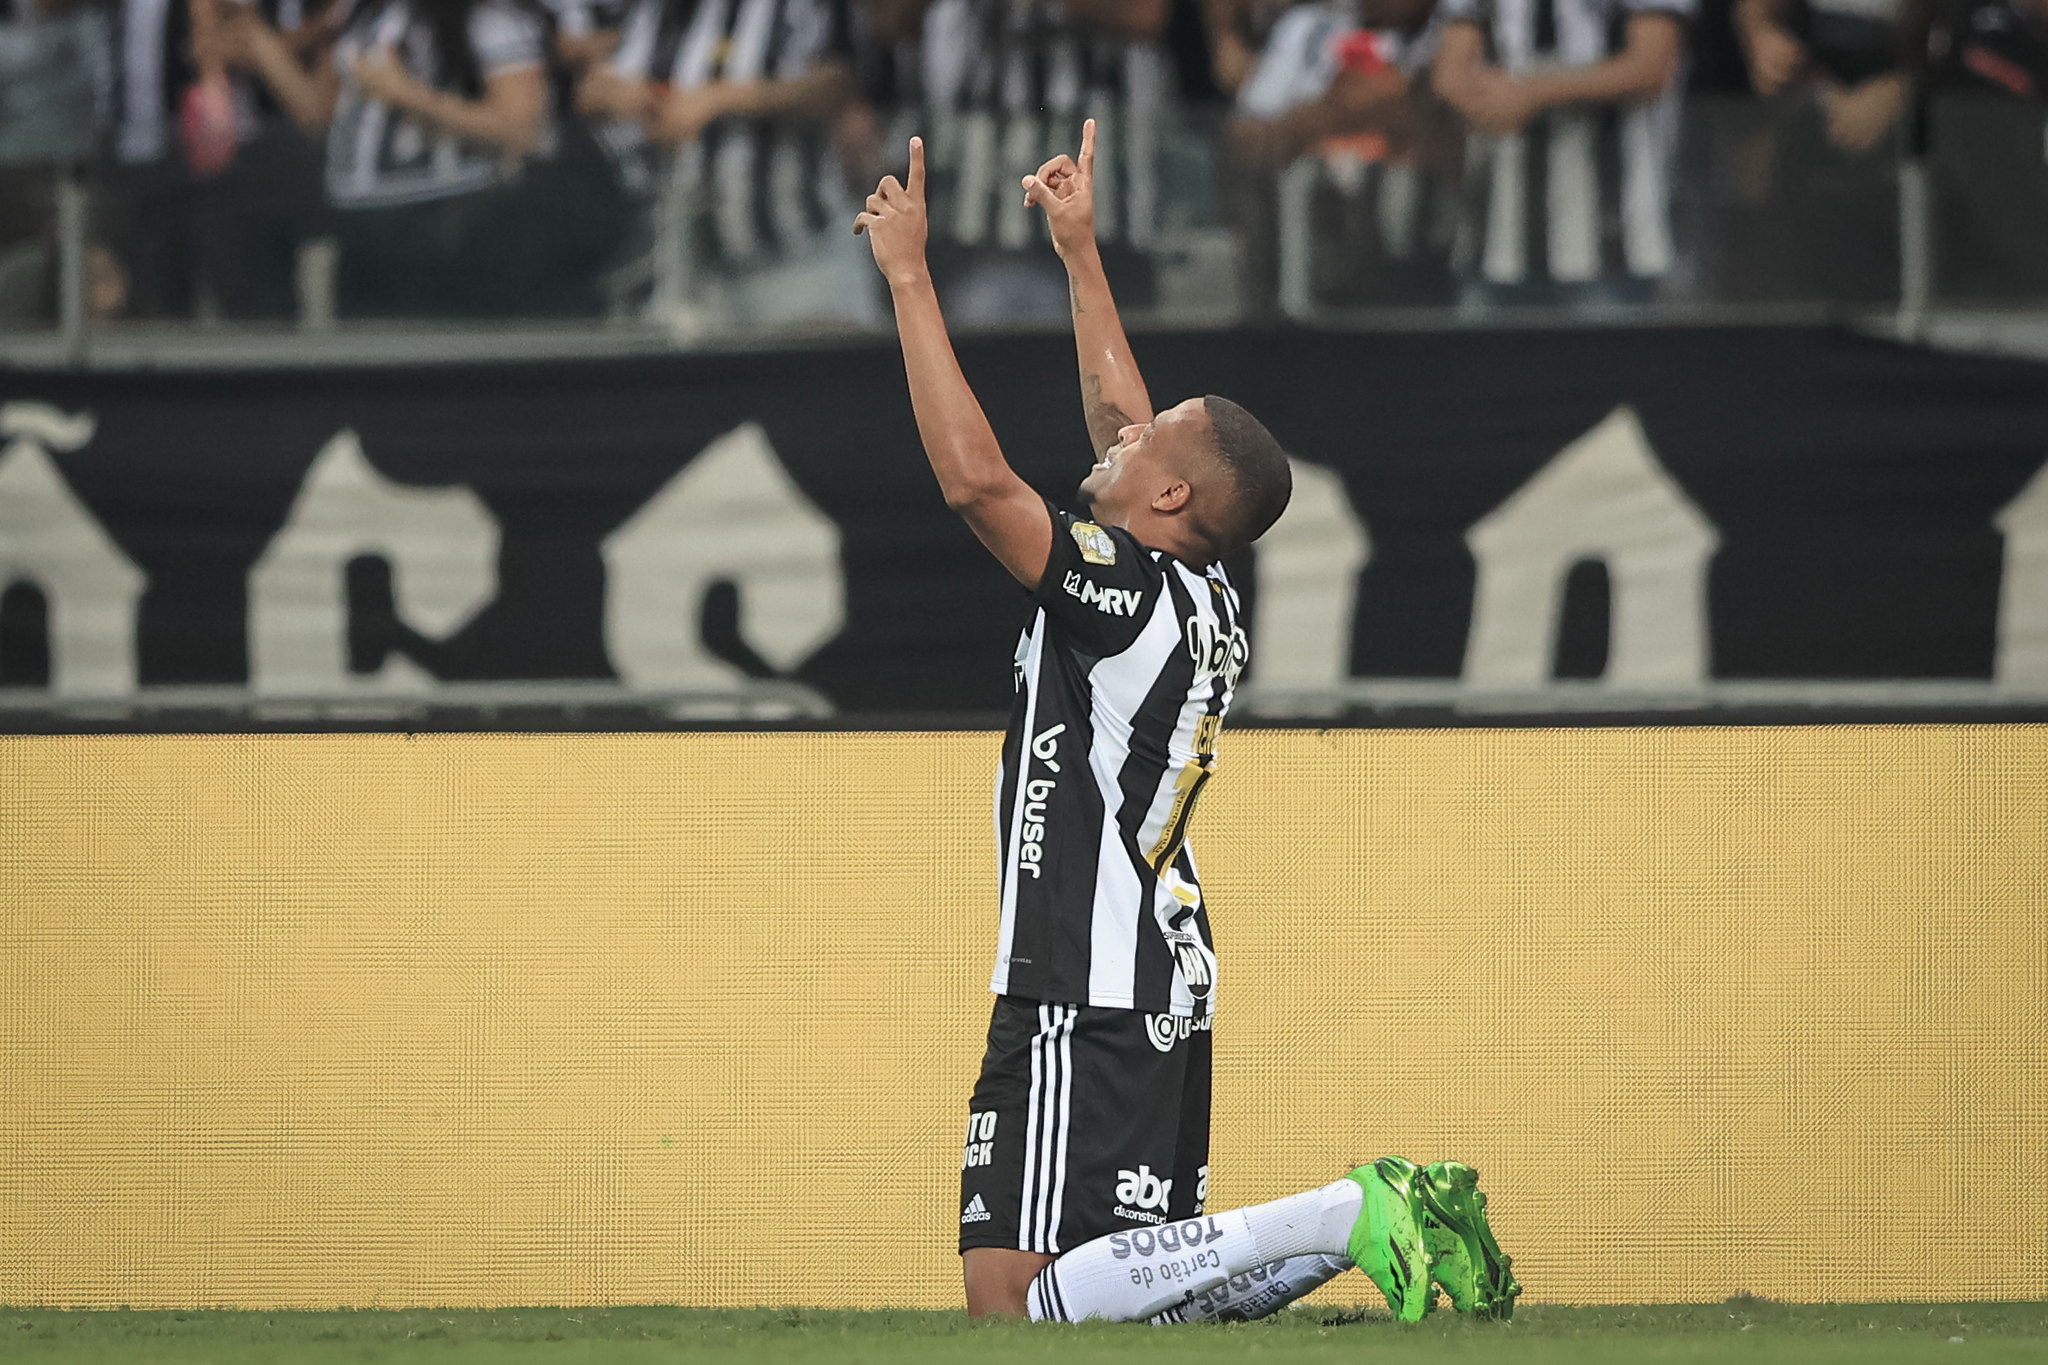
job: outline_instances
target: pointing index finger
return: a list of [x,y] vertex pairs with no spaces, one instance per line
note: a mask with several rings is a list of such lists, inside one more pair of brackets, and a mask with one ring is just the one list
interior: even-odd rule
[[908,191],[915,201],[922,202],[925,190],[925,155],[922,137],[912,137],[910,144],[910,159]]
[[1092,179],[1092,175],[1095,156],[1095,143],[1097,124],[1095,119],[1089,117],[1084,124],[1079,160],[1079,165],[1081,174]]

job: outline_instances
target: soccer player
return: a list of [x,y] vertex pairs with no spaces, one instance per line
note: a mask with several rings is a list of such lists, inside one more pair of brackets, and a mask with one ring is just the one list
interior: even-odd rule
[[1263,1316],[1355,1264],[1372,1276],[1398,1318],[1419,1319],[1442,1284],[1457,1309],[1505,1314],[1516,1292],[1468,1166],[1384,1158],[1324,1187],[1228,1214],[1205,1213],[1215,955],[1194,859],[1183,841],[1195,801],[1214,768],[1218,731],[1249,653],[1237,596],[1221,562],[1268,530],[1287,506],[1292,484],[1287,456],[1258,420],[1225,398],[1196,398],[1155,415],[1103,274],[1093,231],[1094,122],[1087,123],[1078,161],[1062,155],[1022,181],[1028,201],[1046,213],[1070,278],[1086,420],[1097,458],[1080,487],[1085,519],[1049,504],[1011,469],[957,362],[926,265],[925,149],[913,139],[908,184],[886,177],[856,221],[891,289],[919,433],[946,501],[1026,590],[1037,611],[1016,652],[1017,701],[1004,746],[996,802],[1002,892],[994,1010],[963,1152],[961,1246],[969,1314],[1134,1321]]

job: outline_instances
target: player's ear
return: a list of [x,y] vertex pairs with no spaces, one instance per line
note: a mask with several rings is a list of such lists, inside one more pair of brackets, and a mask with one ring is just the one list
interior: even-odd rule
[[1154,497],[1151,504],[1154,510],[1163,514],[1177,514],[1186,508],[1191,499],[1193,490],[1186,480],[1176,478]]

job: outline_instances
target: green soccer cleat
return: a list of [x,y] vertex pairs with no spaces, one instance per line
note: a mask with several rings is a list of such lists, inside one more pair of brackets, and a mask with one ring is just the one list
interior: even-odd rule
[[1434,1162],[1422,1170],[1415,1181],[1417,1217],[1436,1283],[1442,1286],[1457,1311],[1501,1319],[1512,1319],[1515,1299],[1522,1289],[1510,1274],[1511,1258],[1503,1254],[1491,1231],[1485,1211],[1487,1198],[1477,1187],[1477,1171],[1461,1162]]
[[1362,1187],[1365,1197],[1349,1238],[1348,1253],[1354,1264],[1368,1275],[1384,1295],[1397,1321],[1418,1322],[1434,1303],[1435,1291],[1431,1281],[1430,1261],[1416,1213],[1421,1201],[1417,1192],[1418,1167],[1402,1158],[1390,1156],[1352,1171],[1347,1177]]

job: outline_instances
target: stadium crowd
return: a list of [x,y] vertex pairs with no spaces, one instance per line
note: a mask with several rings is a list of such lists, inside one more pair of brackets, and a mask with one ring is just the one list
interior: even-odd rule
[[[876,322],[884,299],[849,225],[859,200],[920,130],[932,148],[936,264],[951,308],[966,321],[1064,316],[1064,288],[1016,185],[1092,116],[1103,125],[1104,234],[1119,285],[1140,305],[1159,289],[1158,265],[1201,211],[1229,228],[1229,276],[1253,311],[1273,305],[1290,183],[1323,242],[1315,288],[1340,302],[1644,300],[1685,274],[1713,273],[1719,297],[1772,296],[1771,260],[1848,298],[1897,272],[1886,175],[1901,140],[1923,135],[1925,94],[1960,88],[2035,103],[2048,83],[2048,0],[0,0],[0,128],[92,86],[105,150],[92,161],[88,304],[97,317],[290,319],[323,290],[342,318],[626,315],[687,306],[714,326]],[[20,153],[0,173],[0,319],[50,311],[51,169]],[[1674,223],[1672,203],[1688,100],[1751,112],[1723,124],[1704,172],[1730,185],[1711,232]],[[662,252],[689,262],[685,291],[662,283]],[[1312,184],[1286,179],[1307,160]]]

